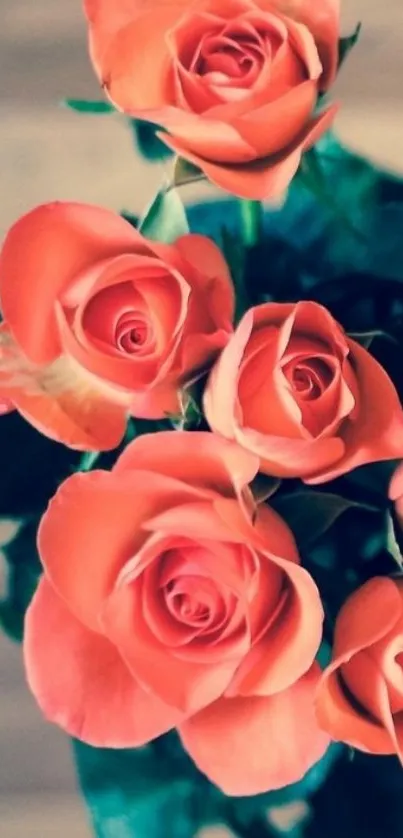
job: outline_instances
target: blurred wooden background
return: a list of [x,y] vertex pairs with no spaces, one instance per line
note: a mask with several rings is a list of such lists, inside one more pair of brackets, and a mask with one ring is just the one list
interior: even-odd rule
[[[19,215],[37,203],[58,198],[102,203],[112,208],[139,211],[151,197],[162,175],[159,165],[148,166],[134,156],[129,132],[119,118],[79,116],[60,107],[63,96],[97,98],[99,94],[86,54],[86,33],[79,0],[0,0],[0,70],[1,74],[0,109],[0,237]],[[76,794],[68,744],[62,734],[44,723],[25,687],[19,649],[0,636],[0,835],[5,838],[90,838],[84,811]],[[338,130],[343,140],[386,166],[403,171],[403,52],[402,48],[403,10],[401,0],[344,0],[343,16],[345,32],[360,19],[364,25],[360,42],[342,72],[337,87],[343,105],[338,121]]]

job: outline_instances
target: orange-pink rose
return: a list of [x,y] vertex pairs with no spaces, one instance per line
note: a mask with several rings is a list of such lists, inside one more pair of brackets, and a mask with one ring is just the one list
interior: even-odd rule
[[124,219],[107,210],[83,204],[55,203],[38,207],[18,221],[8,233],[0,257],[0,297],[4,322],[0,328],[0,397],[11,400],[23,416],[44,433],[74,448],[103,450],[115,447],[123,437],[128,414],[152,419],[179,412],[182,386],[208,364],[225,344],[232,330],[233,292],[228,268],[218,248],[208,238],[188,234],[171,245],[148,241]]
[[191,3],[185,0],[84,0],[90,31],[90,46],[93,62],[103,86],[116,106],[131,115],[151,121],[163,127],[162,140],[181,156],[200,168],[213,183],[238,196],[255,199],[274,198],[282,194],[298,168],[301,156],[332,123],[336,107],[328,107],[319,116],[315,111],[319,93],[327,89],[335,77],[338,58],[339,0],[197,0]]
[[278,515],[266,506],[255,507],[248,485],[258,469],[258,459],[217,435],[203,432],[164,432],[141,437],[128,446],[111,472],[99,471],[74,475],[61,486],[39,525],[38,546],[45,572],[27,614],[24,650],[29,685],[46,716],[72,735],[96,746],[119,747],[140,746],[176,726],[185,747],[201,770],[228,794],[254,794],[296,781],[325,751],[328,737],[316,726],[313,698],[320,671],[314,659],[321,640],[323,614],[318,590],[309,574],[302,568],[291,532]]
[[295,304],[263,304],[247,312],[213,368],[206,390],[204,403],[206,416],[212,429],[237,442],[260,458],[261,471],[281,477],[299,477],[312,484],[330,480],[363,464],[403,456],[403,411],[396,391],[387,374],[370,353],[347,335],[326,309],[314,302],[300,302]]
[[333,660],[323,675],[317,695],[317,713],[320,724],[333,739],[341,740],[363,751],[375,754],[389,754],[396,753],[403,763],[403,580],[377,577],[367,582],[350,597],[343,607],[336,622]]

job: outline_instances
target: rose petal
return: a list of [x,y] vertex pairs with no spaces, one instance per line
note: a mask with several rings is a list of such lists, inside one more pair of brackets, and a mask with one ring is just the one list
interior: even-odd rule
[[189,280],[193,293],[199,292],[200,297],[204,294],[211,318],[216,329],[225,329],[232,332],[232,324],[234,313],[235,301],[234,288],[229,268],[222,252],[212,240],[197,234],[189,234],[178,239],[175,243],[176,248],[189,265],[193,267],[193,273]]
[[275,199],[282,196],[297,170],[300,162],[301,154],[300,150],[295,150],[286,157],[278,162],[273,162],[270,158],[261,160],[255,160],[248,164],[230,165],[218,165],[190,152],[185,144],[174,137],[162,132],[158,132],[158,136],[163,140],[165,144],[185,159],[202,169],[207,178],[215,185],[238,197],[255,200]]
[[385,636],[393,627],[403,613],[403,602],[396,584],[393,580],[385,577],[374,577],[356,591],[348,598],[339,615],[336,624],[334,644],[334,658],[342,658],[346,660],[359,651],[370,646]]
[[259,157],[265,157],[280,152],[294,141],[296,136],[298,136],[312,114],[317,96],[317,88],[314,81],[306,81],[290,90],[278,99],[270,102],[238,119],[233,119],[232,124],[246,142],[254,148]]
[[[0,292],[2,311],[19,345],[27,357],[35,363],[42,364],[52,361],[61,352],[54,310],[54,302],[60,292],[78,275],[98,261],[126,252],[134,252],[140,236],[129,223],[115,213],[90,205],[66,202],[48,204],[38,207],[18,220],[6,236],[0,256]],[[27,304],[27,300],[35,300],[35,306]]]
[[43,577],[26,615],[24,647],[25,666],[29,685],[38,703],[48,720],[57,724],[72,736],[94,746],[120,748],[142,745],[171,729],[182,719],[181,714],[141,688],[136,682],[113,645],[104,637],[88,630],[70,613],[47,580]]
[[175,416],[181,414],[181,394],[177,383],[168,380],[163,383],[157,384],[145,390],[131,393],[131,399],[130,412],[135,418],[156,419],[165,419],[168,415]]
[[153,634],[141,615],[141,595],[136,585],[124,584],[114,590],[107,601],[103,614],[103,625],[108,636],[112,639],[133,675],[146,689],[152,691],[168,704],[187,714],[196,712],[218,698],[223,693],[231,678],[239,661],[237,657],[219,662],[214,660],[212,664],[204,663],[197,663],[179,658]]
[[308,769],[321,758],[328,745],[328,737],[318,728],[314,715],[314,695],[319,673],[318,667],[314,665],[308,674],[287,690],[269,698],[265,697],[221,699],[181,724],[179,728],[182,743],[201,771],[227,795],[254,795],[291,784],[301,779]]
[[184,431],[172,432],[168,431],[155,434],[147,434],[139,437],[126,447],[114,467],[114,472],[119,473],[143,468],[181,480],[197,488],[211,490],[215,493],[220,493],[227,497],[232,497],[250,483],[258,469],[258,459],[244,451],[239,446],[220,437],[203,431],[194,432]]
[[11,399],[5,396],[0,396],[0,415],[5,415],[15,410],[16,409],[14,404]]
[[[228,122],[223,119],[213,118],[212,114],[200,115],[174,107],[166,107],[158,110],[132,110],[131,115],[153,122],[170,132],[175,141],[197,157],[205,158],[213,163],[232,164],[251,163],[256,157],[256,152],[253,146],[243,139],[238,131]],[[160,135],[163,140],[167,141],[165,133]]]
[[[327,669],[319,686],[316,698],[316,711],[319,725],[336,741],[343,741],[362,750],[377,754],[391,754],[395,752],[395,746],[388,732],[379,724],[358,712],[348,699],[342,687],[338,673],[333,666]],[[383,684],[378,680],[373,686],[374,690]]]
[[287,688],[309,669],[320,645],[322,636],[323,610],[318,589],[308,572],[299,565],[299,557],[292,534],[283,520],[267,506],[260,505],[254,524],[247,534],[247,524],[240,521],[238,527],[243,526],[245,539],[260,553],[260,561],[272,563],[281,569],[286,579],[283,589],[285,600],[276,620],[244,659],[230,686],[230,695],[269,695]]
[[0,329],[0,387],[3,396],[10,400],[14,406],[35,428],[48,437],[78,450],[108,450],[116,447],[125,433],[129,403],[122,394],[113,388],[104,387],[97,379],[90,376],[70,359],[62,355],[51,364],[39,367],[28,361],[22,354],[9,332],[8,325],[3,323]]
[[[359,417],[349,421],[343,431],[343,440],[345,444],[345,454],[334,467],[321,469],[317,476],[310,477],[307,482],[315,484],[331,480],[338,476],[367,463],[403,457],[403,412],[398,395],[391,380],[385,371],[368,351],[350,339],[349,344],[359,391]],[[374,400],[374,393],[378,394]]]
[[176,103],[171,62],[168,50],[166,36],[167,32],[176,21],[181,10],[179,5],[169,3],[160,8],[156,17],[154,9],[137,15],[110,40],[105,49],[100,55],[94,45],[92,55],[103,85],[113,103],[121,110],[134,116],[137,109],[159,108]]
[[104,601],[114,586],[117,576],[125,563],[135,554],[147,536],[141,528],[147,519],[170,506],[197,497],[197,492],[173,479],[139,469],[132,472],[123,473],[96,471],[87,474],[79,473],[68,478],[59,488],[42,519],[38,533],[38,550],[48,575],[61,597],[66,601],[73,612],[88,628],[99,630],[99,613]]
[[[386,729],[361,712],[352,703],[342,685],[340,668],[361,651],[368,648],[387,635],[400,618],[403,610],[403,603],[396,584],[392,579],[374,577],[360,588],[347,600],[336,622],[333,661],[325,671],[318,690],[317,701],[317,711],[319,722],[330,734],[334,739],[340,739],[360,748],[375,753],[393,753],[397,748],[391,736],[390,709],[387,696],[385,681],[378,667],[373,666],[371,681],[373,694],[370,702],[376,704],[378,711],[378,718],[386,725]],[[366,668],[370,672],[371,660]]]
[[[312,0],[275,0],[270,3],[270,8],[274,6],[283,14],[287,15],[304,24],[313,36],[317,44],[324,70],[321,82],[321,89],[327,89],[334,80],[338,64],[338,46],[339,32],[340,0],[320,0],[320,2],[312,2]],[[256,0],[259,6],[266,7],[267,0]]]

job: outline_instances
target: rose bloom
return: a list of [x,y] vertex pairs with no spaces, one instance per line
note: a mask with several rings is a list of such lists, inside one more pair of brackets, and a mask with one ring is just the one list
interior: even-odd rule
[[104,89],[117,107],[130,115],[154,122],[165,129],[160,135],[164,142],[182,157],[199,167],[211,181],[231,193],[250,199],[276,198],[283,193],[298,168],[301,156],[332,123],[336,107],[328,107],[319,116],[315,111],[318,94],[328,88],[335,76],[338,59],[339,0],[195,0],[84,0],[90,34],[90,49],[94,65]]
[[317,714],[320,725],[327,730],[333,739],[341,740],[361,750],[376,754],[397,754],[403,762],[403,580],[377,577],[369,581],[349,598],[342,609],[336,624],[333,659],[323,676],[317,695]]
[[140,437],[128,446],[111,472],[99,471],[71,476],[60,488],[41,521],[37,543],[45,572],[27,614],[24,650],[29,685],[46,716],[70,734],[94,746],[119,747],[141,746],[176,726],[184,746],[201,770],[228,794],[249,795],[297,781],[324,752],[328,739],[315,722],[314,693],[320,671],[314,660],[321,638],[323,616],[319,593],[310,575],[301,567],[292,534],[278,515],[266,506],[256,508],[247,485],[257,472],[257,459],[230,442],[207,432],[167,432]]
[[179,412],[182,386],[209,363],[226,342],[232,329],[233,291],[229,272],[221,252],[207,237],[187,234],[171,245],[148,241],[124,219],[107,210],[83,204],[55,203],[38,207],[18,221],[9,232],[0,255],[0,297],[4,321],[0,329],[0,396],[5,406],[10,398],[19,411],[43,433],[76,449],[114,449],[124,435],[128,414],[152,419]]
[[294,304],[269,303],[258,306],[246,313],[215,365],[208,381],[204,403],[206,417],[212,429],[233,440],[260,457],[262,472],[281,477],[298,477],[312,484],[327,481],[366,463],[403,456],[403,413],[395,388],[386,373],[369,352],[348,337],[326,309],[314,302],[301,302]]

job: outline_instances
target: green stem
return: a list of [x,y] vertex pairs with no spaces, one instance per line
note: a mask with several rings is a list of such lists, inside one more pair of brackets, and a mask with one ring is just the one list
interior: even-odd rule
[[260,201],[247,200],[241,199],[239,203],[240,204],[242,240],[246,247],[253,247],[258,244],[262,237],[263,219],[263,209]]

